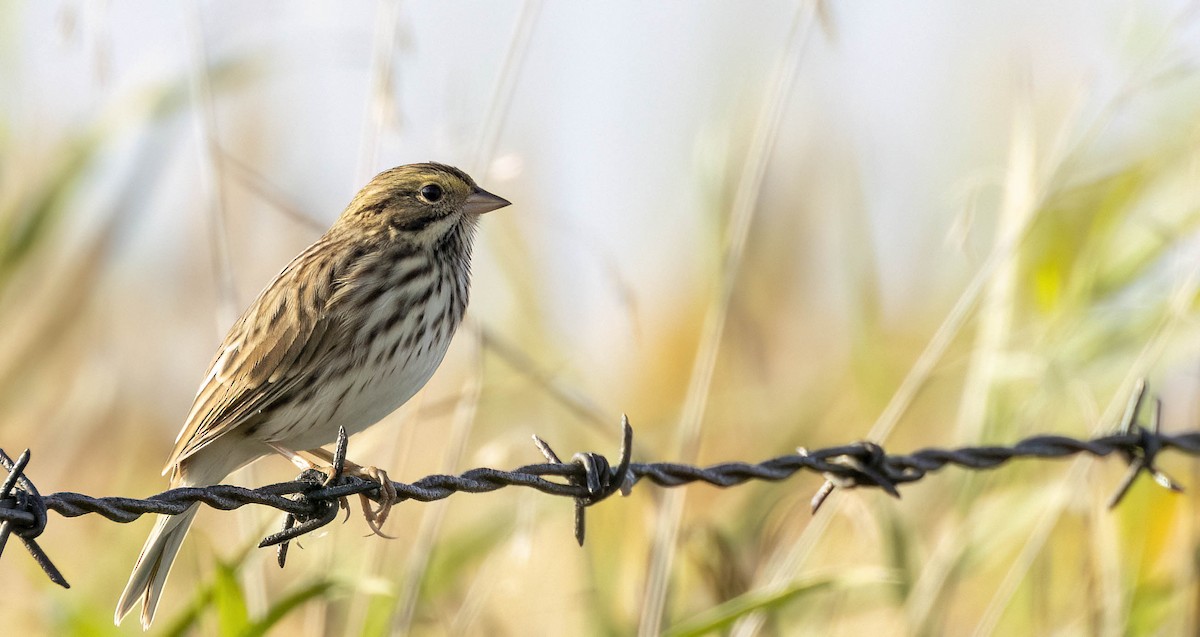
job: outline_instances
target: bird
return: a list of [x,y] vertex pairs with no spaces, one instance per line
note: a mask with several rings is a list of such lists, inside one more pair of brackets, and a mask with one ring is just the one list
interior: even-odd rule
[[[404,165],[381,172],[358,192],[330,228],[282,269],[235,322],[214,355],[162,473],[170,476],[170,488],[216,485],[234,470],[264,456],[279,453],[297,462],[305,457],[329,457],[319,448],[336,440],[340,426],[350,435],[372,426],[406,402],[428,381],[441,362],[467,307],[473,239],[480,215],[510,205],[508,200],[481,189],[469,175],[451,166],[432,162]],[[151,626],[168,574],[199,505],[194,505],[179,515],[159,515],[117,604],[114,620],[117,625],[140,601],[142,629]]]

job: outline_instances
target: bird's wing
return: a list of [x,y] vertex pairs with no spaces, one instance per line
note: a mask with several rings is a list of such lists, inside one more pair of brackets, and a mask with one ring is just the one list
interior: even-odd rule
[[313,278],[312,272],[319,269],[313,246],[284,269],[234,325],[212,362],[165,468],[165,474],[181,461],[227,433],[245,423],[289,394],[323,367],[339,342],[343,342],[345,328],[342,322],[327,312],[328,301],[337,291],[336,275]]

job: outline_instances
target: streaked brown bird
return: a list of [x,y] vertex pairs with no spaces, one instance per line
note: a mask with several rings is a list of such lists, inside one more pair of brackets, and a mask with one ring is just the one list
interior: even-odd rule
[[[163,473],[170,473],[170,487],[216,485],[233,470],[274,451],[296,459],[306,450],[319,457],[319,447],[334,441],[341,426],[350,434],[362,431],[404,404],[427,382],[441,362],[467,306],[473,234],[480,215],[511,203],[479,188],[467,174],[447,165],[429,163],[400,166],[381,173],[362,189],[327,232],[286,266],[233,325],[210,365]],[[117,624],[141,600],[143,629],[150,626],[168,573],[198,507],[194,506],[181,515],[159,517],[116,607]]]

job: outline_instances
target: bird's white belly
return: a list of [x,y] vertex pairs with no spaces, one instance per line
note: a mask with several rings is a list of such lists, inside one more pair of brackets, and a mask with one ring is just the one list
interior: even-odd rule
[[[397,355],[390,365],[372,366],[365,370],[341,407],[335,414],[335,418],[351,434],[361,431],[382,419],[404,404],[424,386],[439,366],[448,348],[449,338],[442,343],[436,343],[409,356]],[[367,377],[373,371],[375,376]]]

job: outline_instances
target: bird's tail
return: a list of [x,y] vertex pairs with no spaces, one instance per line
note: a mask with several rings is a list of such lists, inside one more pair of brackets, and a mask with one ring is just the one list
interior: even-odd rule
[[118,625],[138,602],[142,601],[141,624],[144,630],[150,626],[164,585],[176,555],[196,513],[198,505],[194,505],[181,514],[160,516],[141,552],[128,582],[117,604],[114,620]]

